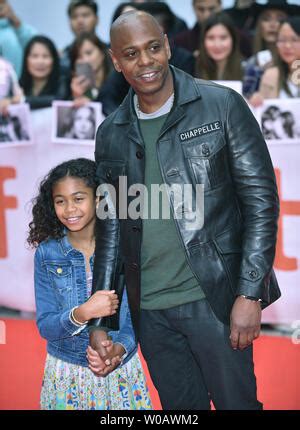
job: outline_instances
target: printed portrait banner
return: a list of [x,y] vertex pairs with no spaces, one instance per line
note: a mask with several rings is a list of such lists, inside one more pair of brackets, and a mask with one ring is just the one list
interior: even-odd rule
[[31,117],[29,106],[27,103],[22,103],[18,104],[13,104],[8,107],[8,112],[5,116],[0,113],[0,152],[2,148],[12,147],[32,144],[33,136],[32,134]]
[[[58,163],[72,158],[85,157],[93,159],[94,153],[94,146],[72,143],[65,145],[52,142],[52,108],[32,113],[33,145],[2,148],[0,152],[0,299],[0,305],[25,311],[35,311],[33,280],[33,263],[34,251],[29,249],[26,243],[31,206],[30,201],[36,195],[39,182],[48,171]],[[300,160],[300,141],[278,141],[269,143],[269,148],[276,172],[281,202],[281,211],[275,269],[282,292],[282,298],[263,312],[263,321],[270,323],[291,323],[300,318],[299,312],[300,306],[300,206],[299,172]]]

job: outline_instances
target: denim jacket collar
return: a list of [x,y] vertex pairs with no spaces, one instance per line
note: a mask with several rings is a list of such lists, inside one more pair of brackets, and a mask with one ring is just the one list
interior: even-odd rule
[[[67,233],[65,230],[65,235],[60,239],[58,241],[62,249],[63,254],[66,256],[71,252],[80,253],[81,255],[81,252],[74,248],[72,246],[68,239]],[[90,262],[93,268],[94,260],[94,253],[91,257]]]
[[61,239],[59,239],[60,246],[62,247],[62,251],[65,256],[66,256],[74,249],[70,243],[67,236],[66,231],[65,234]]

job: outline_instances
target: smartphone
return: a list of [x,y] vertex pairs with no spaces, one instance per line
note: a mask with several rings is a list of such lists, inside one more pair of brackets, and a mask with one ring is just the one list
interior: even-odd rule
[[83,76],[89,80],[90,82],[90,88],[96,87],[95,86],[95,80],[94,73],[90,64],[88,63],[77,63],[75,69],[76,76]]

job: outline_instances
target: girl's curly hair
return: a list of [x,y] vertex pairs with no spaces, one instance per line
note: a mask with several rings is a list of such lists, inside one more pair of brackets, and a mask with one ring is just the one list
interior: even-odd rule
[[32,202],[33,206],[32,211],[33,218],[29,225],[29,233],[27,241],[31,247],[36,247],[43,241],[49,239],[61,239],[64,235],[64,227],[57,217],[55,211],[52,193],[54,185],[59,181],[66,177],[72,177],[82,179],[88,187],[92,187],[96,196],[97,183],[96,178],[96,165],[94,161],[84,158],[79,158],[77,159],[69,160],[53,168],[42,181],[39,187],[39,192]]

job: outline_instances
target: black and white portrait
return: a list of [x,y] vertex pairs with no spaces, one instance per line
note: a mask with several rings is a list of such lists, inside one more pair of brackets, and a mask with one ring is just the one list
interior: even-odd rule
[[89,143],[94,144],[95,135],[98,127],[104,118],[100,103],[89,103],[79,107],[74,106],[73,102],[53,102],[53,141],[59,143]]
[[8,113],[4,115],[0,114],[0,149],[8,146],[12,146],[27,145],[32,143],[31,123],[30,118],[30,110],[28,105],[24,103],[20,104],[10,105],[8,108]]
[[266,140],[300,140],[300,99],[289,99],[287,100],[277,99],[275,100],[269,100],[265,101],[263,107],[257,110],[257,118],[261,126],[262,132]]

